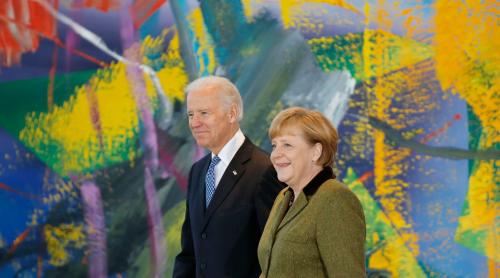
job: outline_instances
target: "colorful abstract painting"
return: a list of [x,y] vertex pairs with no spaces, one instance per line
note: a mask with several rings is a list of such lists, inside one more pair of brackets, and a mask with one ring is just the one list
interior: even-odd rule
[[184,217],[187,177],[191,164],[207,152],[195,144],[188,130],[183,87],[196,77],[218,74],[229,78],[239,87],[246,107],[241,129],[257,144],[270,151],[267,129],[273,116],[283,108],[298,105],[321,111],[338,127],[341,139],[335,172],[361,199],[367,220],[367,277],[500,277],[500,15],[498,1],[418,0],[411,1],[307,0],[1,0],[0,11],[0,277],[171,277],[173,261],[180,247],[180,228]]

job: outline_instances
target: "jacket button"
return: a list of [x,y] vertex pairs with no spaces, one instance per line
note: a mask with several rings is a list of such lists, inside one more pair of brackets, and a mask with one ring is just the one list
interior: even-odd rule
[[201,236],[202,239],[206,239],[207,237],[206,233],[202,233]]
[[201,264],[201,269],[205,269],[206,268],[206,264],[204,263]]

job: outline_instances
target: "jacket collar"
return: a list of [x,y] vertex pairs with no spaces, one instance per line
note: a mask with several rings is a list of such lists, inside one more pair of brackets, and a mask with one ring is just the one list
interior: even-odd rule
[[272,228],[274,232],[272,233],[274,234],[298,215],[308,204],[309,199],[324,182],[330,179],[335,178],[333,171],[330,167],[326,167],[316,175],[306,186],[303,190],[304,194],[300,194],[294,202],[294,194],[292,189],[288,186],[288,190],[285,190],[281,205],[278,210],[279,223],[276,228]]
[[[313,195],[322,184],[326,181],[330,179],[335,179],[336,177],[333,173],[332,167],[328,166],[327,166],[316,175],[303,189],[304,194],[309,197],[309,196]],[[292,188],[288,187],[288,190],[292,190]]]

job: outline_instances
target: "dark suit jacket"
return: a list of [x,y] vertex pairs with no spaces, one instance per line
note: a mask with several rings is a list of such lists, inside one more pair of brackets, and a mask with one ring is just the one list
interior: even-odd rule
[[301,277],[344,277],[348,278],[365,277],[365,240],[366,230],[363,209],[357,197],[343,184],[332,178],[333,174],[330,168],[324,168],[303,190],[289,208],[289,204],[294,192],[289,188],[284,189],[278,196],[273,207],[261,239],[258,250],[259,261],[262,268],[262,277],[276,278]]
[[275,197],[284,186],[277,180],[275,172],[270,162],[268,155],[246,138],[243,144],[237,152],[228,166],[217,187],[209,207],[205,210],[205,177],[211,158],[209,154],[194,164],[191,168],[186,202],[186,215],[182,229],[181,242],[181,253],[176,257],[173,277],[206,277],[211,278],[234,277],[258,277],[260,270],[257,258],[257,246]]

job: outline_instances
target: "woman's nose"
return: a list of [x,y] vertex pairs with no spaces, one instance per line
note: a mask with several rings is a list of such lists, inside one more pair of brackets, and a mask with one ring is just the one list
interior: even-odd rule
[[280,148],[276,147],[272,150],[270,157],[271,155],[271,158],[276,158],[280,156],[282,154]]

